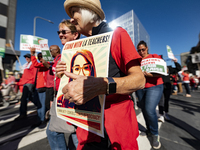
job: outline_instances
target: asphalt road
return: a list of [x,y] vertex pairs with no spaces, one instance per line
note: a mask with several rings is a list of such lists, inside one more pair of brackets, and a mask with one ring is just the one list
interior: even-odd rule
[[[171,119],[170,121],[166,121],[163,123],[159,123],[159,127],[160,139],[162,146],[159,150],[200,150],[200,89],[196,92],[191,92],[192,98],[187,98],[181,94],[171,96],[169,108],[169,115]],[[19,110],[19,104],[14,103],[7,108],[0,108],[0,150],[17,150],[15,149],[24,150],[50,150],[50,149],[46,135],[46,126],[34,128],[30,128],[37,118],[36,113],[36,107],[31,103],[29,103],[28,112],[28,118],[23,120],[17,121],[13,120],[18,116]],[[150,143],[151,139],[149,139],[145,136],[139,136],[138,138],[139,150],[152,150]],[[145,126],[145,124],[140,108],[136,112],[140,131],[143,130]]]

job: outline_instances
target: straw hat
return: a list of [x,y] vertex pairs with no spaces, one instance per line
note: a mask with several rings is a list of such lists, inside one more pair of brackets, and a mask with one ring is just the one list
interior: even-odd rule
[[102,9],[101,8],[101,4],[99,0],[66,0],[64,3],[64,7],[66,12],[71,19],[72,17],[69,10],[71,6],[72,7],[75,6],[88,8],[88,9],[92,10],[99,15],[102,20],[104,20],[105,16],[105,15]]

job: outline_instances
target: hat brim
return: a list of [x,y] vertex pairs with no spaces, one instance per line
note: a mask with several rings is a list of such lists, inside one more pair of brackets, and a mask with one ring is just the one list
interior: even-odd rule
[[66,12],[71,19],[72,17],[72,16],[70,12],[70,8],[73,7],[84,7],[90,9],[96,13],[98,14],[102,21],[103,20],[105,19],[105,15],[102,9],[101,10],[98,6],[92,5],[87,2],[83,0],[66,0],[64,3],[64,7]]

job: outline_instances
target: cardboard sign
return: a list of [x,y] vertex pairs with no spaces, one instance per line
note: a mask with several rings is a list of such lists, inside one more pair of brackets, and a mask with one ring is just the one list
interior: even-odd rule
[[167,75],[167,67],[166,63],[163,59],[155,58],[146,58],[148,59],[143,59],[141,63],[141,67],[142,71],[145,71],[151,73],[155,73],[165,75]]
[[[79,75],[99,77],[108,77],[108,72],[109,60],[110,48],[113,32],[109,32],[107,33],[98,35],[78,40],[67,42],[64,46],[62,52],[61,61],[66,61],[67,71]],[[57,113],[57,116],[73,124],[82,128],[98,135],[104,137],[104,115],[105,95],[101,95],[97,96],[91,100],[82,105],[76,105],[73,103],[69,102],[69,100],[64,98],[62,91],[62,89],[65,85],[74,80],[64,75],[61,79],[57,96],[57,105],[56,109]]]
[[167,48],[168,58],[173,59],[175,59],[174,55],[170,47],[170,46],[167,45],[166,48]]
[[37,52],[41,52],[41,50],[40,46],[39,41],[45,39],[40,37],[29,35],[25,35],[21,34],[20,37],[20,50],[27,51],[29,51],[31,47],[34,47],[35,48]]
[[48,44],[48,40],[46,39],[42,40],[39,41],[39,42],[42,54],[42,56],[44,60],[49,62],[53,62],[53,59],[50,52]]

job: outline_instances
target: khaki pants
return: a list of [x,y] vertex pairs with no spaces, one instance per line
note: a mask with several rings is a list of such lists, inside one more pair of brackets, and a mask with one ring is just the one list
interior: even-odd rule
[[182,85],[182,83],[179,83],[177,84],[178,88],[178,92],[181,93],[183,92]]

